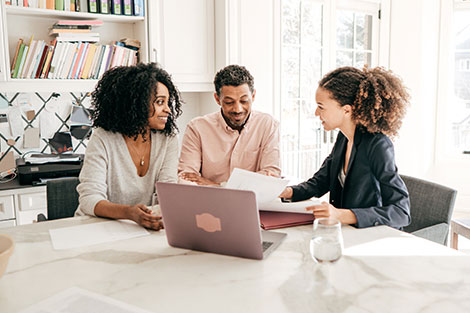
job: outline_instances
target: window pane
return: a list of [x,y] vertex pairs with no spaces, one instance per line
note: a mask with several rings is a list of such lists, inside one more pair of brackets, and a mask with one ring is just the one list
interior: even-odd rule
[[338,11],[337,14],[337,32],[336,30],[337,46],[339,48],[346,48],[353,49],[353,31],[354,13],[347,11]]
[[363,68],[365,64],[366,65],[370,66],[371,64],[371,57],[372,57],[371,53],[359,52],[358,51],[355,55],[355,61],[354,66],[358,68]]
[[366,50],[372,50],[372,15],[367,15],[363,13],[355,13],[356,23],[355,27],[356,29],[356,42],[355,49]]
[[336,63],[337,67],[348,66],[353,66],[353,52],[351,51],[339,51],[341,50],[337,51],[337,56]]
[[315,115],[316,103],[313,101],[303,101],[301,105],[300,118],[299,141],[299,178],[304,179],[310,178],[319,167],[324,157],[321,150],[322,146],[321,135],[323,131],[321,127],[321,122]]
[[462,153],[466,151],[470,152],[470,73],[469,69],[470,53],[470,11],[463,11],[454,13],[455,55],[454,80],[454,98],[448,106],[447,113],[448,119],[447,123],[451,140],[447,140],[448,145],[447,149],[452,153]]
[[300,59],[299,61],[300,53],[300,48],[298,47],[287,46],[283,48],[282,62],[282,70],[281,83],[283,87],[287,92],[287,96],[290,98],[299,98],[300,81]]
[[282,37],[283,43],[298,44],[300,40],[300,0],[284,0],[282,7]]
[[299,133],[299,100],[291,100],[284,103],[283,104],[281,115],[281,151],[282,169],[283,175],[296,176],[298,172],[298,159],[299,147],[298,143]]
[[319,49],[312,50],[308,49],[302,49],[301,54],[301,76],[300,80],[301,84],[301,91],[300,89],[302,99],[313,100],[315,97],[315,91],[317,87],[319,81],[321,77],[321,50]]
[[311,45],[317,48],[320,48],[322,44],[322,23],[321,25],[322,15],[321,4],[309,1],[302,1],[301,8],[301,41],[302,45]]

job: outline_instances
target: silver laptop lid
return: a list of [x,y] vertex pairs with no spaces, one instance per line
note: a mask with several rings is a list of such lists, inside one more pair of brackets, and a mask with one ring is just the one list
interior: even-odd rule
[[156,187],[166,233],[169,245],[176,247],[248,258],[263,259],[263,253],[260,229],[259,215],[254,192],[213,187],[157,182]]

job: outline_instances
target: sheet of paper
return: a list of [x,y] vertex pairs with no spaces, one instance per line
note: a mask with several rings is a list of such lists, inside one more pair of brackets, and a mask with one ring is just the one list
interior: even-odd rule
[[264,211],[288,212],[293,213],[308,213],[312,211],[306,211],[305,208],[314,205],[318,205],[322,202],[317,198],[313,198],[308,200],[296,202],[289,202],[285,203],[278,199],[268,202],[258,204],[258,209]]
[[10,126],[10,130],[13,137],[16,137],[21,136],[24,134],[24,130],[22,116],[21,109],[18,107],[11,107],[8,113],[8,117]]
[[130,221],[110,221],[105,222],[53,229],[49,230],[53,248],[57,250],[75,248],[126,239],[149,235],[149,232],[139,225]]
[[257,202],[258,204],[271,201],[277,198],[288,184],[288,180],[264,175],[241,169],[235,167],[225,187],[231,189],[246,190],[255,191]]
[[24,135],[23,146],[25,148],[39,148],[40,146],[40,132],[39,128],[29,128],[24,131]]
[[77,287],[73,287],[65,290],[38,303],[33,305],[22,311],[19,313],[74,313],[79,312],[83,313],[100,312],[138,313],[150,313],[150,311],[145,310],[118,300],[82,289]]

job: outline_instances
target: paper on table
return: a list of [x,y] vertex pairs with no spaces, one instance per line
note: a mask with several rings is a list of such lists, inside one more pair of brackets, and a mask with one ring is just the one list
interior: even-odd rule
[[297,213],[311,213],[311,211],[306,211],[306,207],[318,205],[322,202],[318,199],[314,198],[308,200],[296,202],[289,202],[283,203],[280,199],[276,199],[272,201],[258,204],[259,210],[266,211],[286,212]]
[[149,232],[142,227],[131,221],[109,221],[106,222],[82,225],[53,229],[49,230],[53,248],[57,250],[75,248],[97,244],[126,239],[149,235]]
[[288,180],[260,174],[237,168],[235,168],[232,173],[225,187],[230,189],[249,190],[255,192],[257,201],[258,204],[271,201],[277,198],[282,192],[287,185]]
[[29,307],[19,313],[60,313],[91,312],[109,312],[132,313],[149,313],[151,312],[117,300],[112,298],[95,293],[77,287],[73,287],[65,290]]

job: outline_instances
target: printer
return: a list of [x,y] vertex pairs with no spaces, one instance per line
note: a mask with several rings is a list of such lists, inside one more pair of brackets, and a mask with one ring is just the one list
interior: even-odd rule
[[79,176],[80,171],[83,163],[83,154],[32,154],[25,157],[21,157],[16,160],[19,182],[22,185],[36,185],[45,184],[48,179],[58,178],[62,177]]

